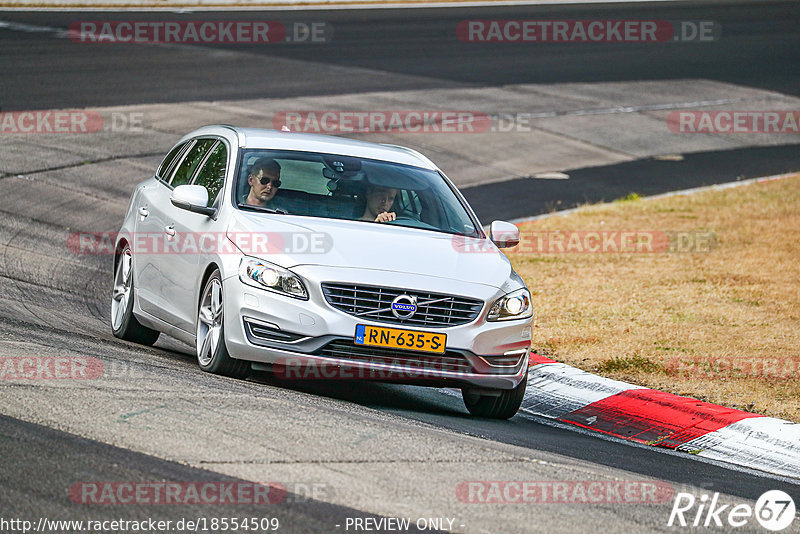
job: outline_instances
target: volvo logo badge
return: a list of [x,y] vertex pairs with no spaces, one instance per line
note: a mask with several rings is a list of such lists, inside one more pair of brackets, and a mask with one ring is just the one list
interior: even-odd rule
[[408,319],[412,317],[417,310],[417,302],[416,298],[405,294],[397,297],[392,301],[391,310],[394,316],[399,319]]

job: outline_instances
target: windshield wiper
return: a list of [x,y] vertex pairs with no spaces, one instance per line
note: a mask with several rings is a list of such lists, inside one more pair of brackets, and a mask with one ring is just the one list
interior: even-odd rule
[[267,213],[282,214],[289,214],[289,212],[281,209],[264,207],[262,206],[257,206],[246,204],[240,204],[237,206],[241,209],[249,210]]

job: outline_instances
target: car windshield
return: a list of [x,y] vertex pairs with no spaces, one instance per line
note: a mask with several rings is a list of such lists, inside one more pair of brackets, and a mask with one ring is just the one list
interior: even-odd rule
[[427,169],[383,161],[330,154],[256,149],[245,149],[241,159],[236,190],[236,203],[242,209],[252,209],[294,215],[362,221],[366,224],[374,223],[380,213],[393,213],[395,218],[389,224],[475,237],[479,236],[477,225],[454,192],[439,173]]

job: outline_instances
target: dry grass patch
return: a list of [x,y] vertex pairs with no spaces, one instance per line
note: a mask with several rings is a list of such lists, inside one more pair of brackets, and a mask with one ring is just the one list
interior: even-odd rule
[[[646,386],[719,404],[800,422],[800,187],[800,174],[784,180],[656,200],[635,199],[587,207],[566,216],[556,216],[522,225],[523,243],[508,255],[532,291],[537,312],[532,347],[541,354],[588,371]],[[586,242],[586,232],[654,231],[655,241],[667,231],[673,245],[682,237],[686,248],[695,234],[701,251],[637,253],[603,252],[528,252],[532,250],[560,250],[546,245],[556,229],[576,237],[571,250],[585,249],[587,245],[603,247],[602,238]]]

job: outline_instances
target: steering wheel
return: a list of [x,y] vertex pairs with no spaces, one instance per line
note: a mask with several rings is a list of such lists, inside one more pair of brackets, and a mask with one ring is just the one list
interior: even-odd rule
[[398,214],[394,221],[388,221],[388,223],[400,223],[404,222],[413,224],[406,224],[405,226],[424,229],[431,229],[438,230],[438,228],[428,223],[424,222],[417,218],[407,214]]
[[409,215],[403,214],[397,214],[395,220],[393,221],[407,221],[422,222],[417,218]]

